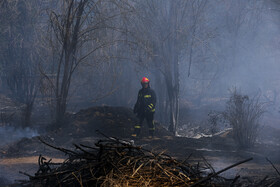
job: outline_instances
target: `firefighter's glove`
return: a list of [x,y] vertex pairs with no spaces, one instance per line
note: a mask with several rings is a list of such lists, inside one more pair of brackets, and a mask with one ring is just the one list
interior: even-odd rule
[[152,103],[148,105],[147,108],[149,112],[155,112],[155,109],[153,104]]

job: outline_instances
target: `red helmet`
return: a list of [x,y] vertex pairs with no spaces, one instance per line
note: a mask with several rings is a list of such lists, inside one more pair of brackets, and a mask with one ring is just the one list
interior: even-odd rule
[[145,84],[149,83],[149,79],[145,77],[143,77],[141,81],[141,84]]

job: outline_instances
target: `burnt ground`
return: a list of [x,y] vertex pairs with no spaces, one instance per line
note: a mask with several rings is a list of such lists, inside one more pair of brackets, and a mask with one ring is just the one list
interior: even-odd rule
[[[255,180],[264,178],[266,176],[278,176],[277,172],[266,159],[267,156],[280,171],[280,145],[275,143],[265,144],[260,142],[250,149],[240,149],[229,135],[230,133],[226,132],[218,136],[197,139],[182,137],[175,137],[164,128],[160,124],[156,123],[156,131],[155,136],[152,140],[147,137],[147,126],[145,125],[142,132],[142,138],[132,139],[136,145],[140,145],[144,148],[158,152],[164,151],[171,156],[177,159],[183,160],[189,157],[189,161],[195,163],[202,162],[204,157],[213,167],[217,171],[237,162],[252,157],[252,161],[245,163],[223,173],[222,176],[234,178],[236,175],[240,175],[247,180]],[[106,138],[95,130],[98,130],[110,137],[116,137],[121,139],[132,140],[130,135],[133,133],[133,127],[137,120],[131,109],[120,107],[108,107],[94,107],[83,110],[75,114],[69,116],[68,123],[54,131],[50,131],[43,133],[40,137],[50,144],[61,147],[73,149],[73,143],[93,146],[95,141]],[[42,155],[48,158],[53,158],[53,162],[62,162],[65,157],[62,153],[47,146],[40,142],[37,136],[32,138],[25,138],[7,145],[0,147],[0,186],[4,184],[10,183],[17,179],[28,179],[28,177],[18,173],[21,171],[34,175],[38,168],[37,164],[38,156]],[[280,133],[274,132],[275,136]]]

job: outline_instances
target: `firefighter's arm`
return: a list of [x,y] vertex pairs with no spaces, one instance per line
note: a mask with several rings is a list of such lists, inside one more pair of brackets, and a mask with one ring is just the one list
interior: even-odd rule
[[155,92],[153,90],[151,93],[151,102],[148,106],[148,108],[151,112],[155,112],[156,98]]

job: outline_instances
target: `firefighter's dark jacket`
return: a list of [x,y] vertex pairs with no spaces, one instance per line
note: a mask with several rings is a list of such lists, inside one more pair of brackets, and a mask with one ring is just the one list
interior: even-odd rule
[[143,88],[139,90],[138,95],[137,101],[134,107],[134,113],[136,113],[141,116],[148,112],[152,112],[151,113],[155,112],[156,99],[156,95],[154,91],[149,87],[147,88]]

